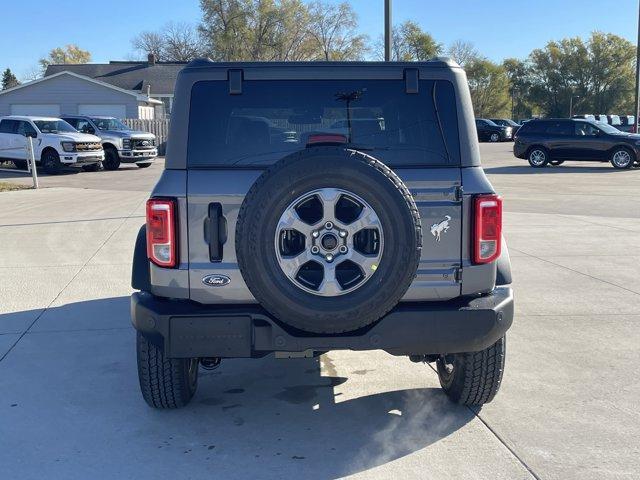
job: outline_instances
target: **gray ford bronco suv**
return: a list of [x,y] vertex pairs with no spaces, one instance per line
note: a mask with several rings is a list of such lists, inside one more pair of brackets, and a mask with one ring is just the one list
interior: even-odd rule
[[196,391],[199,367],[212,368],[229,358],[258,358],[273,353],[279,358],[307,357],[338,349],[383,351],[419,362],[435,362],[443,391],[455,402],[478,406],[493,400],[501,383],[505,357],[505,333],[512,323],[514,308],[509,258],[502,234],[502,203],[482,170],[470,95],[464,70],[451,61],[445,59],[419,63],[219,63],[195,60],[179,74],[164,171],[147,204],[147,220],[136,241],[133,269],[132,321],[136,329],[139,381],[145,402],[158,409],[186,406]]

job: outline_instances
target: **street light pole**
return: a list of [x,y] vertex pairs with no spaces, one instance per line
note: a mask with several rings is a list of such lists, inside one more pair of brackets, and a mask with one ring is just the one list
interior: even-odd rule
[[385,0],[384,12],[385,32],[385,61],[391,61],[392,47],[392,0]]
[[572,118],[573,116],[573,100],[574,98],[578,99],[581,97],[577,95],[572,95],[570,99],[570,103],[569,118]]
[[638,15],[638,35],[637,40],[636,63],[636,74],[635,97],[635,112],[634,110],[635,119],[636,133],[638,132],[638,128],[640,109],[640,4],[639,2]]

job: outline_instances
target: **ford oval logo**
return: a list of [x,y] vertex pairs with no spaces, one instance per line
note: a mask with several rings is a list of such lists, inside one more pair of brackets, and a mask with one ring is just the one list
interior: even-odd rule
[[215,287],[220,287],[228,285],[232,281],[228,276],[219,274],[206,275],[208,276],[203,277],[202,281],[204,285]]

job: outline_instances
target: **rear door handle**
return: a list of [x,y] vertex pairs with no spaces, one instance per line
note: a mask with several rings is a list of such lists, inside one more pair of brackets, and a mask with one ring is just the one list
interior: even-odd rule
[[220,262],[223,258],[223,249],[227,239],[227,224],[226,219],[223,215],[222,210],[222,205],[219,203],[209,203],[208,217],[205,222],[205,237],[208,242],[210,259],[213,262]]

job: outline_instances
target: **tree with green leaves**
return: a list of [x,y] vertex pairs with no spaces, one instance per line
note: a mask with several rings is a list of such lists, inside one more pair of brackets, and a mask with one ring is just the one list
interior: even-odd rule
[[503,61],[502,65],[509,81],[509,85],[508,89],[511,102],[511,117],[516,119],[530,117],[535,113],[537,113],[535,108],[529,100],[531,85],[531,78],[530,66],[524,61],[514,58],[508,58]]
[[568,116],[571,97],[581,96],[577,111],[596,113],[607,113],[633,110],[634,75],[636,54],[635,47],[631,42],[616,35],[599,32],[593,32],[587,42],[578,37],[549,42],[544,48],[534,50],[528,59],[531,85],[529,100],[538,105],[547,116]]
[[486,59],[478,58],[469,63],[466,69],[475,113],[477,117],[500,117],[507,116],[509,111],[509,96],[508,94],[509,82],[507,75],[503,66],[494,63]]
[[54,64],[80,64],[89,63],[91,60],[91,56],[90,52],[83,50],[74,44],[69,44],[62,48],[62,47],[55,48],[50,51],[48,57],[40,59],[39,64],[44,72],[48,66]]
[[298,0],[200,0],[203,18],[199,28],[206,55],[216,61],[290,61],[313,60],[353,60],[362,59],[367,49],[367,36],[357,33],[357,17],[351,6],[346,2],[337,4],[318,1],[308,3]]
[[[425,31],[415,22],[409,20],[393,28],[392,60],[397,61],[425,61],[433,58],[439,55],[442,51],[442,45],[437,42],[429,33]],[[384,47],[383,41],[381,41],[378,49],[382,52]],[[380,57],[383,58],[383,53]]]
[[20,85],[20,83],[17,78],[8,67],[2,74],[2,87],[1,85],[2,90],[6,90]]

